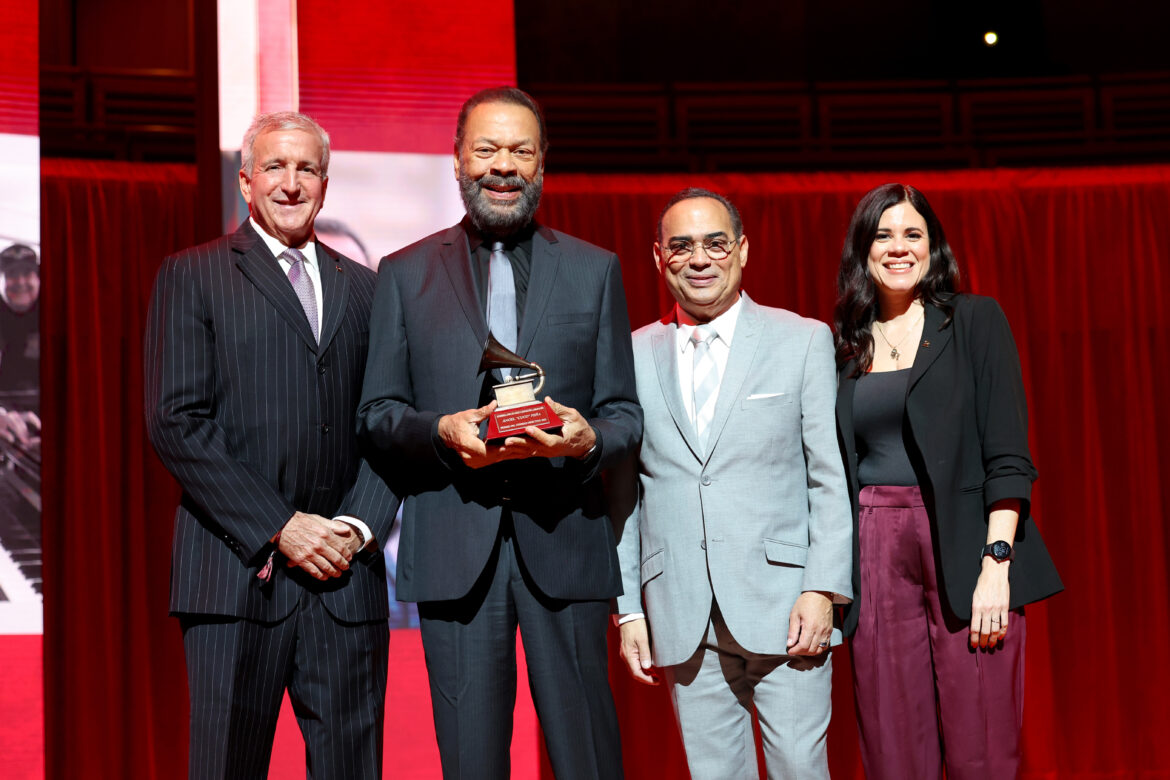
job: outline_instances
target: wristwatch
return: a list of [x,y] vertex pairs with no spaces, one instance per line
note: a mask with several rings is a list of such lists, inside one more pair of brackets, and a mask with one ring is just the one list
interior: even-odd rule
[[984,546],[982,550],[981,557],[991,556],[997,562],[1010,561],[1014,559],[1014,551],[1011,545],[1006,541],[998,540]]

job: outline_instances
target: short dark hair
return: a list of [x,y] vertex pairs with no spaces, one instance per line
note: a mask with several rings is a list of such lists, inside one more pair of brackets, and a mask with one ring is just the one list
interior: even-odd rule
[[930,265],[917,290],[924,303],[944,309],[948,324],[954,309],[947,303],[959,289],[960,275],[957,261],[947,241],[940,221],[924,195],[914,187],[899,183],[889,183],[873,189],[861,198],[852,216],[841,253],[837,284],[838,295],[834,316],[837,362],[840,367],[851,359],[856,359],[857,375],[866,373],[872,364],[874,346],[872,329],[877,313],[876,289],[868,268],[869,252],[875,238],[882,214],[888,209],[900,203],[909,203],[925,220],[930,247]]
[[458,116],[454,142],[454,151],[456,155],[460,154],[465,138],[466,123],[471,110],[480,105],[490,103],[500,103],[519,106],[530,110],[537,119],[540,133],[540,150],[542,156],[546,153],[549,145],[546,124],[542,111],[534,98],[522,90],[509,86],[499,86],[480,90],[465,101]]
[[7,273],[21,266],[26,266],[30,272],[39,273],[39,262],[35,250],[25,244],[15,243],[0,251],[0,273]]
[[665,215],[673,206],[685,200],[706,198],[715,200],[725,207],[729,214],[736,240],[743,235],[743,226],[741,217],[736,207],[728,198],[723,195],[704,188],[692,187],[682,190],[673,195],[660,212],[657,222],[656,233],[656,240],[661,241],[662,237],[663,223]]

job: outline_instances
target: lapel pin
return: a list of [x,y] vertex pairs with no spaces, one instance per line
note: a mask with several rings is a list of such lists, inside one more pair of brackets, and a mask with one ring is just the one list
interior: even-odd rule
[[921,346],[925,348],[929,348],[930,344],[929,340],[924,340],[921,345]]

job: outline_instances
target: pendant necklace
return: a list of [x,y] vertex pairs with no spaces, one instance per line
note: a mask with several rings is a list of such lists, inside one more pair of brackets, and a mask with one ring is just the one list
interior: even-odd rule
[[922,316],[915,320],[896,345],[891,343],[885,333],[882,323],[875,321],[878,331],[887,345],[891,347],[890,356],[895,362],[900,358],[901,354],[899,348],[918,324],[918,322],[925,314],[924,310]]

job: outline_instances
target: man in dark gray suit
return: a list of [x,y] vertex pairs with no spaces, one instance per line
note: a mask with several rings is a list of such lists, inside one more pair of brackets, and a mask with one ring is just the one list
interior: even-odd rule
[[[600,473],[633,451],[641,433],[641,411],[635,399],[628,319],[617,256],[532,221],[539,200],[547,139],[538,107],[527,94],[510,87],[482,91],[465,102],[457,124],[454,162],[468,216],[462,221],[382,260],[371,326],[370,356],[359,416],[359,431],[393,460],[394,490],[405,497],[397,573],[398,597],[418,603],[436,728],[445,778],[507,779],[516,675],[515,641],[519,624],[536,708],[557,778],[621,778],[619,731],[608,685],[605,639],[609,601],[622,587]],[[480,439],[480,426],[495,406],[489,387],[499,379],[478,369],[488,333],[547,371],[546,391],[564,427],[556,435],[531,428],[497,446]]]
[[329,157],[329,135],[305,114],[282,113],[257,116],[244,138],[239,182],[251,215],[233,234],[167,258],[158,275],[152,300],[146,347],[147,415],[151,443],[183,489],[174,532],[170,610],[182,623],[191,701],[190,770],[191,778],[265,778],[279,709],[286,687],[306,740],[309,775],[314,778],[380,778],[388,645],[388,598],[380,542],[388,536],[397,502],[360,453],[352,422],[363,378],[375,274],[316,241],[313,223],[325,197]]
[[694,780],[758,777],[752,715],[758,714],[769,778],[828,778],[825,739],[830,713],[830,646],[842,640],[833,623],[833,603],[851,599],[852,519],[834,420],[836,379],[831,335],[825,324],[753,302],[740,288],[749,247],[737,209],[723,195],[692,188],[674,195],[662,212],[653,251],[658,270],[677,304],[665,317],[633,334],[637,389],[646,417],[637,477],[625,472],[614,484],[628,486],[630,511],[618,544],[625,591],[616,604],[621,615],[621,653],[635,679],[653,684],[652,665],[664,670]]

